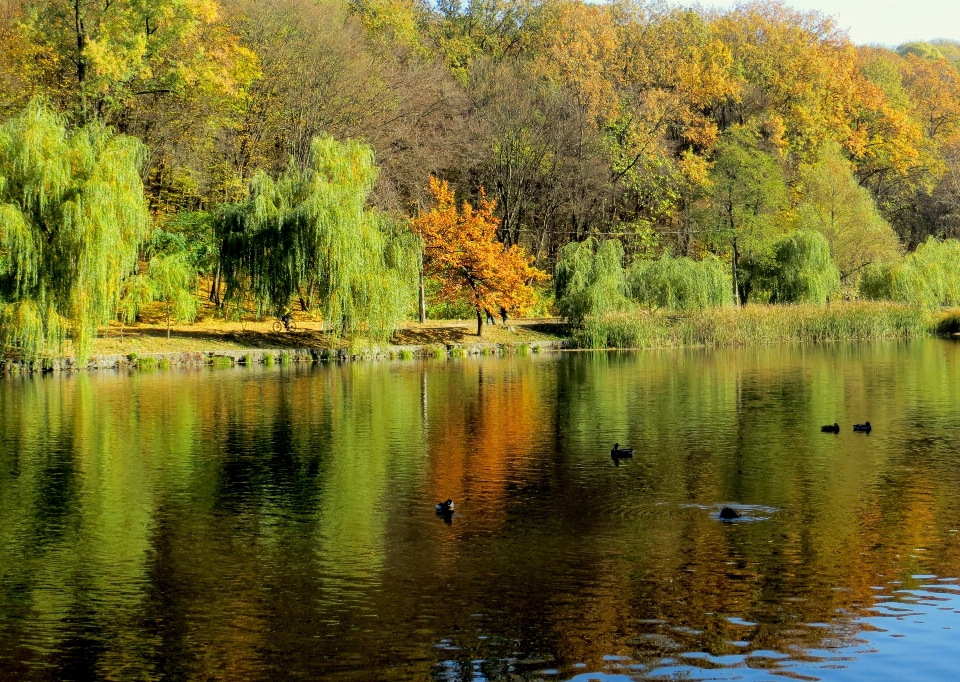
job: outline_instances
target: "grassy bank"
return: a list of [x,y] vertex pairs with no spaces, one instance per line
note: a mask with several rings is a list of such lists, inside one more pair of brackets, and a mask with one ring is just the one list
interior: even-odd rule
[[[195,352],[199,351],[240,351],[248,349],[323,349],[333,351],[367,346],[363,339],[351,341],[337,338],[322,329],[320,322],[296,314],[297,332],[274,332],[272,320],[231,322],[209,316],[194,323],[173,325],[169,339],[166,328],[161,322],[146,322],[122,328],[115,324],[103,329],[93,343],[93,355]],[[425,324],[408,323],[396,332],[390,342],[394,345],[456,345],[482,343],[511,344],[556,340],[565,336],[565,326],[553,320],[516,320],[507,325],[485,326],[483,337],[476,336],[476,321],[431,321]],[[72,356],[72,349],[68,343],[63,355]]]
[[813,305],[752,305],[741,308],[727,307],[681,314],[663,312],[633,311],[590,317],[573,335],[575,344],[581,348],[664,348],[684,346],[721,346],[839,340],[906,338],[954,331],[953,327],[960,327],[960,316],[956,313],[931,312],[905,305],[881,302],[850,302],[825,306]]

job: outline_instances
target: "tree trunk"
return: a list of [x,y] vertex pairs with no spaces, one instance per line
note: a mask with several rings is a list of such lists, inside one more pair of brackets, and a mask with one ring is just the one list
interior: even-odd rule
[[732,241],[732,281],[735,306],[740,306],[741,304],[739,283],[738,280],[738,269],[737,264],[739,255],[736,236]]
[[422,263],[422,256],[421,258],[421,266],[419,274],[418,292],[419,296],[418,308],[419,312],[419,321],[422,325],[426,320],[425,291],[424,290],[424,277]]
[[220,290],[221,268],[219,264],[218,264],[214,279],[211,285],[210,300],[219,307],[221,302],[219,291]]
[[168,305],[166,317],[167,329],[167,338],[169,341],[171,334],[171,320],[169,307]]
[[483,312],[480,306],[477,306],[476,310],[477,318],[477,336],[482,337],[484,319],[483,318]]

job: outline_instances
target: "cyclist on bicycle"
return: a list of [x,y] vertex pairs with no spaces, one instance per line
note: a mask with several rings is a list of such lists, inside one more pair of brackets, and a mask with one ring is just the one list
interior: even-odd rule
[[284,304],[281,310],[280,316],[280,320],[283,324],[285,329],[289,330],[292,317],[292,309],[288,305]]

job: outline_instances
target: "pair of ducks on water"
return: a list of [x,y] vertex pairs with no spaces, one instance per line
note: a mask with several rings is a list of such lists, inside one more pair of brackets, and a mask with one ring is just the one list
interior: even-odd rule
[[[869,433],[872,429],[870,422],[868,421],[863,424],[854,424],[853,429],[856,432],[864,432]],[[833,425],[826,425],[821,427],[821,432],[835,433],[840,433],[840,427],[836,422]]]
[[[615,459],[632,457],[633,453],[633,448],[620,448],[617,442],[611,451],[611,457]],[[852,429],[856,432],[865,432],[869,433],[872,429],[870,422],[868,421],[862,424],[854,424]],[[832,425],[825,425],[820,428],[822,432],[840,433],[840,427],[836,422]]]

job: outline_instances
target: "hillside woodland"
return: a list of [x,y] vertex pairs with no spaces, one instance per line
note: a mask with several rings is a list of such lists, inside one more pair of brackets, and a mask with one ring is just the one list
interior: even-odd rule
[[383,339],[419,309],[429,315],[476,315],[480,332],[486,317],[555,311],[579,325],[597,313],[645,308],[696,309],[753,303],[820,303],[853,298],[887,299],[935,308],[960,299],[960,44],[948,41],[885,47],[855,45],[829,18],[769,2],[744,3],[727,12],[632,0],[596,4],[570,0],[443,0],[432,4],[398,0],[0,0],[0,332],[6,352],[37,356],[57,350],[68,337],[82,356],[104,324],[136,321],[144,305],[161,305],[167,320],[191,320],[203,299],[225,315],[280,316],[292,308],[320,316],[332,334]]

